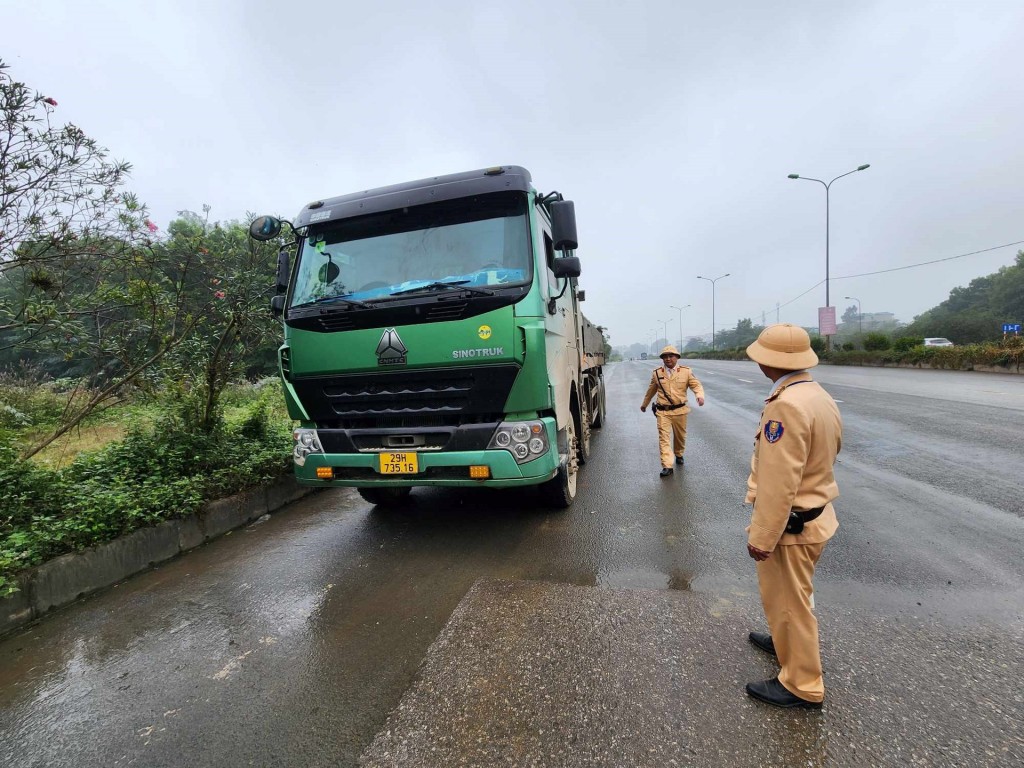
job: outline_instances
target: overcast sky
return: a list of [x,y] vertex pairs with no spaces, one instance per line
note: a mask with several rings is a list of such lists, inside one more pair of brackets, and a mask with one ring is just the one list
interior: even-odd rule
[[825,189],[819,184],[786,178],[791,172],[827,180],[867,162],[872,168],[837,181],[831,188],[831,298],[839,313],[858,296],[865,313],[888,311],[905,321],[947,298],[950,289],[1011,263],[1020,245],[916,269],[843,279],[1024,240],[1024,66],[1024,1],[953,2],[691,2],[687,0],[596,2],[479,1],[293,3],[237,0],[4,0],[0,5],[0,52],[13,77],[58,100],[57,118],[74,123],[134,168],[131,184],[163,229],[179,210],[210,204],[215,219],[241,219],[250,211],[292,216],[310,200],[436,175],[508,163],[526,166],[541,192],[557,190],[576,202],[587,316],[621,345],[662,336],[663,320],[675,340],[681,306],[684,336],[711,332],[711,283],[696,278],[731,274],[716,284],[716,327],[733,327],[740,318],[780,320],[813,326],[825,297]]

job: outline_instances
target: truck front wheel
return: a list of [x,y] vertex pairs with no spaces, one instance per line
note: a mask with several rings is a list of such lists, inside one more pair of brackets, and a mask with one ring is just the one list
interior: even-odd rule
[[577,490],[577,481],[579,462],[579,449],[575,427],[574,418],[570,418],[566,426],[567,455],[565,461],[561,462],[554,477],[539,486],[541,497],[546,505],[558,509],[566,509],[574,502]]
[[407,501],[411,492],[411,487],[403,487],[365,488],[361,487],[356,489],[360,496],[369,503],[380,506],[397,506]]

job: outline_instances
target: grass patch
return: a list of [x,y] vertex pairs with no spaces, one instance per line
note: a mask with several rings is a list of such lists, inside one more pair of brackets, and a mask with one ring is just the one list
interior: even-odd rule
[[179,394],[167,400],[128,405],[104,412],[104,421],[93,420],[28,461],[19,458],[20,447],[42,427],[25,417],[20,430],[0,429],[0,595],[13,592],[17,572],[58,555],[103,543],[141,527],[195,513],[206,501],[224,497],[286,474],[291,466],[291,425],[278,387],[245,385],[232,388],[222,415],[213,429],[201,433],[188,425],[194,424],[195,400]]

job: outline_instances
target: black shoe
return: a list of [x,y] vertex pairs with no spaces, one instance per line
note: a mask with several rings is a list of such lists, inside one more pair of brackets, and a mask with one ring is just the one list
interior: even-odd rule
[[684,458],[681,456],[677,456],[675,459],[675,464],[678,465],[684,465]]
[[748,634],[751,643],[763,651],[773,656],[777,656],[772,637],[768,633],[752,632]]
[[754,698],[776,707],[787,708],[802,708],[821,709],[822,703],[805,700],[793,694],[780,683],[777,677],[769,680],[750,683],[746,685],[746,693]]
[[661,470],[660,475],[663,478],[673,474],[673,467],[666,467]]

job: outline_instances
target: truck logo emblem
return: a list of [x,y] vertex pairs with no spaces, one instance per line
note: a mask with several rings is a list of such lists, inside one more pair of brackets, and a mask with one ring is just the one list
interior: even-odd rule
[[376,353],[378,357],[378,365],[384,366],[393,365],[406,364],[406,357],[407,349],[394,328],[385,329],[377,346]]
[[489,339],[492,334],[492,330],[490,326],[486,325],[481,325],[478,330],[478,336],[483,340]]

